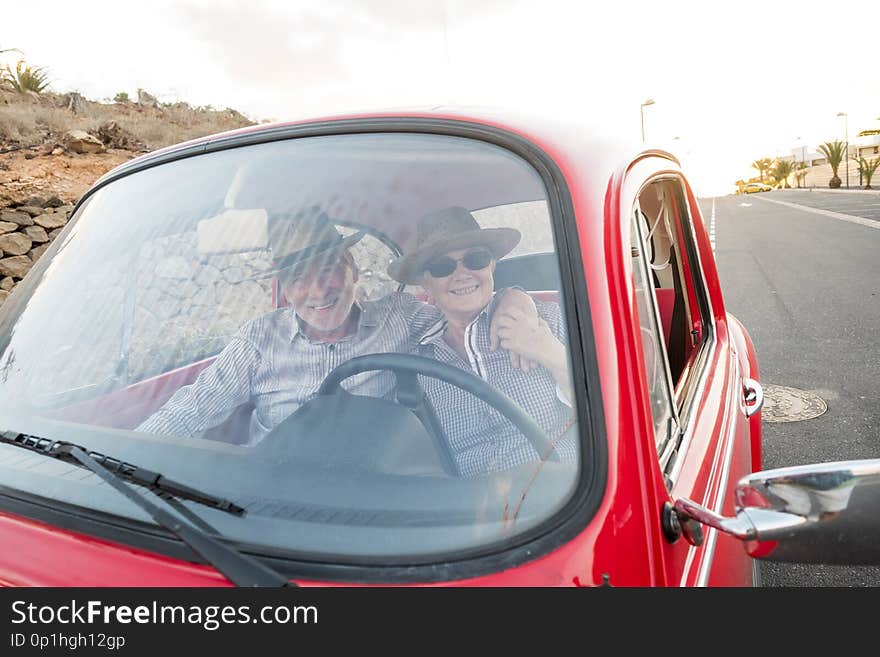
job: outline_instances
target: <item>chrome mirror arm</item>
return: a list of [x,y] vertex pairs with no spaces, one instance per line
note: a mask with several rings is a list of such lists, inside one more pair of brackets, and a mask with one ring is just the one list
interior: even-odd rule
[[672,507],[682,521],[691,520],[695,521],[743,541],[767,540],[800,526],[806,525],[809,521],[804,517],[794,514],[769,509],[753,508],[740,509],[734,517],[722,516],[686,498],[679,498]]
[[686,498],[680,498],[675,501],[673,508],[682,520],[690,519],[742,540],[754,540],[757,536],[757,530],[748,517],[746,513],[740,512],[734,517],[724,517]]

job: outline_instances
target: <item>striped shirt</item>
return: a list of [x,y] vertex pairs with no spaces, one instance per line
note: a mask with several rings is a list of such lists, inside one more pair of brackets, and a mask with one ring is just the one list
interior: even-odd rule
[[[465,346],[468,356],[468,363],[443,339],[447,322],[440,320],[432,327],[421,341],[416,353],[470,372],[488,382],[521,406],[547,433],[561,461],[571,463],[578,463],[578,444],[574,410],[563,399],[551,373],[544,366],[526,373],[511,366],[508,351],[501,349],[490,351],[489,329],[491,313],[495,303],[494,299],[466,329]],[[508,419],[493,407],[458,387],[432,378],[422,377],[426,392],[450,441],[454,458],[461,475],[471,476],[505,469],[540,458],[528,440]],[[547,322],[555,336],[565,344],[565,331],[559,304],[536,302],[539,315]]]
[[[249,444],[255,444],[314,395],[330,371],[353,357],[380,352],[411,352],[429,327],[442,317],[440,310],[405,293],[393,293],[379,300],[358,302],[361,312],[356,332],[342,341],[329,343],[312,340],[301,331],[295,314],[291,308],[278,309],[245,324],[209,367],[204,370],[192,384],[182,387],[157,411],[137,427],[137,431],[186,437],[198,437],[206,430],[222,424],[239,405],[250,402],[256,406],[250,420]],[[387,395],[394,385],[394,375],[387,371],[371,371],[355,375],[342,382],[344,388],[354,394],[378,397]]]

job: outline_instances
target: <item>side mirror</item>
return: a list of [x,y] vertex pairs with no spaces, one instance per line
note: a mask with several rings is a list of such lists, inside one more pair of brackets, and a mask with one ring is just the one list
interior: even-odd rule
[[741,479],[736,488],[736,515],[728,519],[686,498],[676,500],[672,510],[680,524],[696,521],[742,540],[750,556],[771,561],[832,564],[869,565],[880,564],[880,459],[806,465],[758,472]]

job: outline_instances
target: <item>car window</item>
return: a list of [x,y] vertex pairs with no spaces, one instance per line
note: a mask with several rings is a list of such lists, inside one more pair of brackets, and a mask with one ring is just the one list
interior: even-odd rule
[[[376,235],[366,234],[355,244],[351,248],[354,259],[358,267],[358,279],[356,283],[356,297],[360,300],[369,301],[379,299],[404,287],[399,283],[390,277],[387,270],[390,262],[401,254],[399,246],[388,238],[384,239]],[[341,234],[350,235],[358,231],[358,227],[348,227],[340,225],[339,229]]]
[[[560,284],[560,254],[554,235],[553,197],[535,168],[520,156],[488,142],[446,135],[377,133],[310,137],[243,145],[166,162],[115,179],[92,193],[35,269],[0,319],[0,425],[5,429],[77,442],[235,501],[249,510],[245,520],[199,509],[218,531],[259,551],[332,554],[343,560],[384,558],[398,560],[506,544],[554,519],[580,483],[584,422],[576,410],[586,384],[574,385],[569,367],[580,346],[569,340],[565,293]],[[4,482],[81,508],[149,522],[140,511],[88,479],[11,468]],[[515,368],[506,349],[491,349],[489,322],[512,298],[526,301],[528,313],[506,323],[506,341],[529,353],[539,366],[528,372]],[[459,232],[428,241],[423,234],[445,222]],[[399,370],[391,354],[426,370]],[[304,242],[293,239],[302,226],[311,226]],[[368,356],[372,369],[351,371]],[[309,242],[327,223],[321,242]]]
[[503,205],[481,209],[474,212],[481,224],[487,227],[500,227],[504,226],[518,229],[523,235],[522,241],[510,252],[508,257],[512,257],[542,253],[550,253],[554,252],[553,233],[549,230],[550,222],[549,209],[545,200],[538,200]]
[[634,236],[638,234],[640,242],[634,244],[634,284],[639,300],[638,312],[643,332],[643,348],[652,402],[658,451],[663,465],[674,450],[682,431],[686,430],[692,403],[705,368],[707,353],[714,341],[714,326],[693,231],[693,226],[681,181],[674,179],[661,179],[648,184],[641,191],[634,212]]
[[650,400],[655,434],[655,442],[660,452],[673,433],[673,425],[677,422],[673,403],[671,382],[662,325],[656,306],[656,300],[652,292],[653,286],[651,273],[645,256],[650,233],[647,220],[640,208],[636,207],[632,215],[631,247],[633,274],[633,282],[644,362],[646,382]]

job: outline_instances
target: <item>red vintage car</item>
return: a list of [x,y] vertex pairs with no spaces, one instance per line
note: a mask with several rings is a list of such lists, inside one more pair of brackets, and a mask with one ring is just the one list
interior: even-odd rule
[[[194,141],[140,157],[105,175],[80,199],[69,224],[1,308],[0,336],[0,584],[39,586],[256,586],[354,584],[565,586],[741,586],[759,582],[756,558],[827,563],[877,563],[877,461],[834,463],[761,472],[761,390],[756,352],[743,325],[727,312],[703,218],[686,176],[673,154],[658,150],[631,151],[576,127],[519,117],[439,110],[340,117],[241,130]],[[277,239],[316,217],[329,224],[327,239],[281,255]],[[497,328],[503,302],[525,294],[535,313]],[[453,214],[470,240],[429,241]],[[337,260],[309,270],[332,242]],[[315,327],[340,312],[325,334]],[[528,328],[536,343],[512,338]]]

